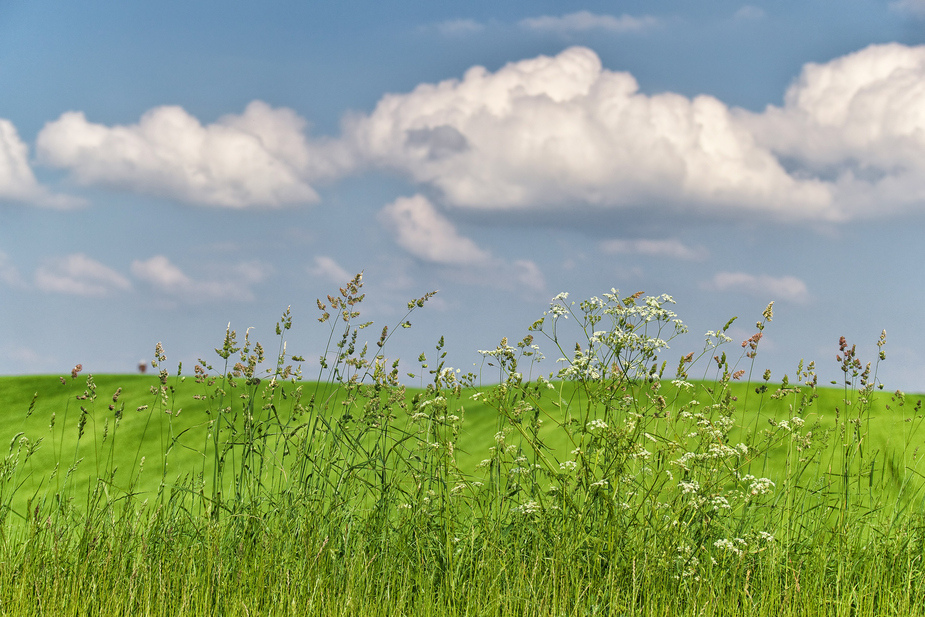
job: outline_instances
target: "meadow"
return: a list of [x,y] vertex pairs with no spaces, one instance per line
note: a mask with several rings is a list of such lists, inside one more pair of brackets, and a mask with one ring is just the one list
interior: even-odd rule
[[[317,307],[329,341],[318,375],[303,376],[304,358],[288,353],[284,339],[293,322],[287,310],[278,322],[275,354],[230,328],[222,344],[192,368],[172,367],[158,344],[151,375],[85,375],[78,366],[67,376],[0,377],[1,443],[9,446],[0,469],[0,614],[179,615],[925,615],[925,511],[922,397],[887,390],[876,377],[886,353],[885,333],[870,364],[843,338],[838,353],[843,382],[821,386],[811,361],[777,384],[757,366],[761,337],[774,315],[769,304],[746,342],[727,337],[732,321],[705,336],[703,347],[685,355],[667,347],[686,327],[670,309],[671,297],[609,294],[574,303],[561,293],[523,338],[483,351],[482,375],[447,368],[442,338],[404,375],[385,350],[432,294],[410,301],[406,318],[381,331],[361,320],[362,279],[359,275]],[[544,347],[561,361],[544,360]]]

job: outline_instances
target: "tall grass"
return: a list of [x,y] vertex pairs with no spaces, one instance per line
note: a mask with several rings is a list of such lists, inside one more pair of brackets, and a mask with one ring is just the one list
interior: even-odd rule
[[[102,396],[93,376],[62,378],[66,404],[48,410],[41,392],[23,402],[25,420],[5,411],[7,425],[17,427],[0,470],[0,609],[4,614],[615,615],[857,615],[925,613],[920,587],[925,583],[920,399],[881,392],[876,369],[885,357],[883,334],[878,359],[865,365],[843,338],[838,355],[845,378],[838,389],[819,387],[814,364],[800,364],[793,380],[751,379],[763,331],[774,315],[769,304],[751,337],[728,354],[731,321],[706,336],[704,347],[667,364],[668,342],[687,330],[670,308],[671,297],[618,296],[616,291],[574,305],[561,293],[523,339],[485,351],[481,376],[446,367],[443,339],[406,376],[384,352],[393,333],[411,325],[407,315],[367,346],[360,317],[362,280],[359,275],[317,307],[329,341],[316,378],[303,380],[301,357],[288,353],[284,337],[293,324],[288,309],[278,323],[275,360],[245,332],[242,342],[230,325],[212,363],[200,359],[191,376],[169,372],[159,344],[153,362],[159,372],[145,394],[134,384]],[[555,372],[546,372],[537,339],[545,339],[561,358]],[[408,303],[409,315],[429,300],[429,294]]]

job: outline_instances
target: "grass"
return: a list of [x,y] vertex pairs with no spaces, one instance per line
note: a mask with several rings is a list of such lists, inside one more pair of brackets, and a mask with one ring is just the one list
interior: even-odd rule
[[[672,299],[609,294],[574,305],[561,294],[523,340],[484,351],[483,372],[499,376],[492,386],[444,366],[443,343],[420,357],[409,388],[384,352],[394,331],[386,328],[370,346],[360,346],[360,276],[318,306],[331,338],[317,379],[302,378],[300,358],[285,351],[288,310],[277,325],[280,341],[275,361],[268,362],[262,346],[229,330],[213,364],[201,359],[191,374],[167,371],[164,350],[155,350],[156,376],[121,376],[11,377],[0,379],[3,442],[10,445],[0,473],[0,614],[537,615],[839,615],[924,614],[925,550],[921,398],[881,390],[874,363],[864,365],[844,341],[839,352],[845,381],[836,388],[819,388],[813,364],[798,367],[793,383],[742,382],[754,367],[762,332],[773,316],[770,305],[736,361],[727,356],[729,325],[707,335],[704,347],[669,364],[660,358],[684,326],[668,308]],[[556,373],[541,373],[541,338],[564,359]],[[408,303],[409,313],[423,306],[431,294]]]

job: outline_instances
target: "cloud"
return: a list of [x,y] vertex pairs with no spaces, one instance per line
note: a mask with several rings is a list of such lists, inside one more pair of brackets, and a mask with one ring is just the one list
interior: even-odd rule
[[562,34],[595,30],[602,30],[617,33],[621,33],[638,31],[652,27],[659,23],[657,19],[651,16],[635,17],[625,14],[620,17],[594,14],[586,10],[583,10],[558,17],[544,16],[523,19],[518,24],[523,28],[536,31],[548,31]]
[[309,146],[304,134],[305,121],[288,108],[274,109],[261,101],[254,101],[239,115],[229,115],[206,127],[179,106],[163,106],[148,110],[135,125],[109,127],[88,122],[82,112],[68,112],[44,127],[37,139],[38,158],[44,164],[69,170],[77,181],[87,185],[100,185],[155,195],[190,203],[232,208],[255,206],[277,206],[318,201],[318,195],[304,178],[313,174],[323,175],[327,167],[337,164],[335,152],[328,152],[328,160],[323,159]]
[[410,197],[402,197],[384,207],[379,216],[384,225],[390,229],[395,236],[397,243],[413,255],[427,262],[445,265],[464,266],[486,264],[490,259],[489,253],[481,249],[470,239],[460,236],[450,221],[441,215],[429,200],[421,194]]
[[469,69],[462,79],[420,85],[410,93],[385,95],[370,115],[349,117],[343,133],[357,159],[378,167],[397,171],[417,182],[437,189],[446,204],[473,209],[553,209],[577,204],[606,209],[653,207],[716,212],[752,211],[789,219],[838,219],[840,214],[831,203],[831,187],[819,179],[791,176],[768,149],[761,146],[724,103],[707,95],[691,99],[671,93],[650,96],[638,93],[638,84],[630,74],[605,70],[594,51],[575,46],[554,57],[543,56],[506,65],[493,74],[480,66]]
[[911,207],[921,207],[925,200],[925,46],[913,47],[892,43],[872,46],[823,64],[810,63],[804,66],[799,77],[787,91],[783,107],[770,106],[761,114],[738,111],[739,118],[759,143],[779,156],[789,158],[796,174],[826,178],[833,188],[833,196],[844,218],[878,215]]
[[468,18],[461,18],[443,21],[434,26],[439,33],[445,36],[463,36],[480,32],[485,29],[484,24]]
[[925,0],[897,0],[889,3],[889,9],[898,13],[906,14],[910,14],[916,17],[925,17]]
[[774,277],[763,275],[753,275],[741,272],[721,272],[716,274],[710,282],[705,285],[705,288],[720,291],[741,291],[753,296],[757,296],[763,301],[786,300],[801,303],[810,299],[806,284],[798,278],[791,276]]
[[612,239],[601,242],[600,247],[604,253],[613,254],[636,254],[654,257],[665,257],[689,261],[700,261],[706,258],[709,253],[704,247],[690,248],[677,239],[665,239],[661,240],[645,239],[628,240],[624,239]]
[[83,201],[75,197],[53,193],[38,183],[28,162],[28,148],[21,140],[15,127],[9,120],[0,118],[0,201],[8,200],[55,208],[67,208],[81,205]]
[[546,292],[545,276],[535,262],[525,259],[517,259],[510,261],[493,256],[470,239],[460,235],[450,221],[438,212],[435,206],[422,194],[400,198],[384,207],[378,219],[392,232],[398,244],[416,258],[431,264],[459,267],[454,276],[464,283],[504,289],[520,288],[533,292]]
[[146,283],[157,292],[172,299],[195,303],[219,300],[230,300],[249,301],[255,298],[249,286],[261,282],[268,277],[268,269],[259,263],[247,262],[232,266],[221,276],[214,280],[196,280],[192,278],[171,262],[166,256],[157,255],[145,260],[134,260],[131,265],[131,273],[138,279]]
[[533,291],[541,292],[546,290],[546,283],[544,275],[536,263],[530,260],[520,259],[522,260],[516,260],[512,263],[513,277],[519,284]]
[[49,259],[35,271],[35,284],[38,289],[49,292],[89,297],[104,297],[118,291],[124,291],[131,288],[131,282],[119,273],[82,253],[76,253],[64,257]]
[[354,274],[350,273],[336,262],[333,258],[326,256],[316,256],[314,260],[314,265],[307,268],[308,272],[314,276],[324,278],[337,285],[343,285],[354,278]]

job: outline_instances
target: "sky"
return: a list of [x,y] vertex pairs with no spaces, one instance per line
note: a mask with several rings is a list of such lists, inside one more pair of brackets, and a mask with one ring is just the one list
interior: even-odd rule
[[[886,355],[877,375],[889,390],[925,392],[925,332],[919,323],[925,303],[925,0],[583,2],[509,1],[178,2],[0,1],[0,374],[67,374],[78,362],[90,373],[131,373],[163,342],[170,368],[213,360],[228,326],[276,350],[275,323],[288,306],[294,316],[286,351],[305,356],[305,375],[315,375],[330,333],[315,304],[362,270],[369,343],[405,319],[407,301],[439,291],[389,342],[384,353],[411,371],[420,352],[432,359],[443,335],[449,365],[495,379],[477,351],[495,348],[503,336],[519,341],[560,291],[577,301],[610,292],[673,296],[673,309],[691,330],[661,356],[675,367],[678,357],[704,348],[704,333],[737,316],[727,354],[737,359],[767,303],[776,302],[754,368],[794,379],[799,360],[815,360],[822,383],[840,379],[838,337],[857,345],[861,361],[875,361],[879,334],[887,330]],[[548,340],[536,338],[547,358],[538,371],[555,372],[559,353]]]

